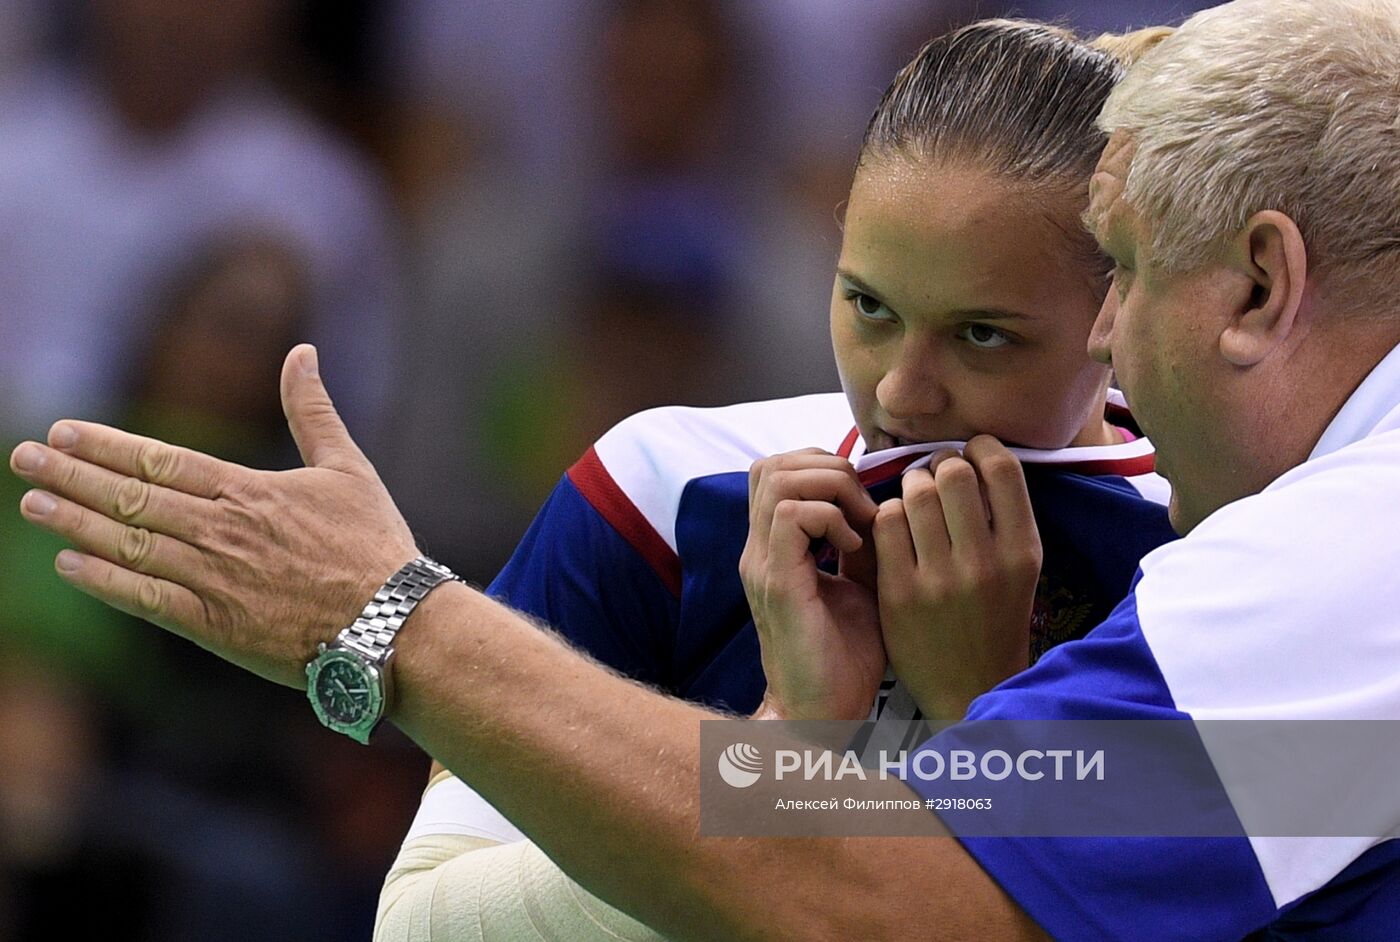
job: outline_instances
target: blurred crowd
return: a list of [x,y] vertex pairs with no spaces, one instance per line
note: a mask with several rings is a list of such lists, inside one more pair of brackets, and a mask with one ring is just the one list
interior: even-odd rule
[[[42,436],[65,415],[106,421],[267,469],[296,463],[276,393],[282,356],[295,341],[316,342],[329,389],[428,552],[479,584],[489,581],[564,468],[618,418],[663,402],[702,405],[836,389],[826,324],[841,205],[866,118],[893,73],[927,37],[975,17],[1018,13],[1095,31],[1176,20],[1207,3],[945,0],[122,0],[0,0],[0,445]],[[369,751],[319,729],[300,692],[273,688],[64,588],[51,571],[57,543],[19,521],[17,478],[0,482],[0,941],[96,936],[112,940],[366,940],[378,888],[424,785],[428,760],[392,729]]]

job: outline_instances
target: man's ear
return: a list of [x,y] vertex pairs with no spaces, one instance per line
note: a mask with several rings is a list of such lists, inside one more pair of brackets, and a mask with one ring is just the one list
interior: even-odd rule
[[1264,360],[1291,334],[1302,306],[1308,270],[1306,246],[1299,228],[1288,215],[1270,210],[1255,214],[1232,242],[1229,251],[1229,264],[1253,283],[1253,289],[1243,308],[1238,312],[1220,336],[1220,350],[1225,359],[1236,366],[1252,366]]

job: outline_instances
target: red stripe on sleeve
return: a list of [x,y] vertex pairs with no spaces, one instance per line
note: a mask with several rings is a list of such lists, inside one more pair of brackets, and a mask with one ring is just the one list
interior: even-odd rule
[[601,461],[594,448],[590,448],[567,472],[569,479],[589,503],[642,557],[651,566],[667,589],[679,599],[681,592],[681,568],[679,558],[613,479]]

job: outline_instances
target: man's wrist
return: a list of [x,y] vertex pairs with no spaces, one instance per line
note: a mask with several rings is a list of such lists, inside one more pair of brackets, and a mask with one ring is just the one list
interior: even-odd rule
[[395,696],[386,719],[398,724],[409,714],[418,710],[424,703],[417,695],[422,690],[431,690],[444,664],[450,661],[453,669],[465,680],[481,665],[474,663],[463,664],[458,650],[445,643],[445,632],[451,632],[455,641],[470,643],[472,636],[481,626],[482,620],[473,616],[487,597],[461,580],[443,584],[425,598],[400,632],[403,642],[397,649],[394,662]]
[[378,725],[389,715],[395,698],[395,669],[401,630],[423,602],[438,588],[459,579],[450,569],[420,554],[399,568],[376,590],[359,615],[328,644],[321,644],[317,656],[306,666],[307,695],[318,718],[325,726],[366,745]]

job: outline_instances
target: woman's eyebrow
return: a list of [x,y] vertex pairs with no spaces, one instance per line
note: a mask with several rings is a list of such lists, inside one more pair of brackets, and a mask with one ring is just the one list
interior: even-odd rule
[[870,295],[874,297],[882,297],[881,293],[862,279],[843,268],[838,267],[837,272],[838,278],[847,283],[853,288],[862,293]]
[[953,312],[953,315],[961,319],[980,320],[1004,320],[1035,321],[1041,319],[1035,315],[1010,310],[981,308],[974,310],[961,310]]
[[[960,309],[944,312],[942,316],[948,320],[996,320],[1035,321],[1041,319],[1035,315],[1000,308],[978,308],[974,309]],[[880,291],[846,269],[838,267],[836,276],[854,290],[885,302],[887,297]]]

